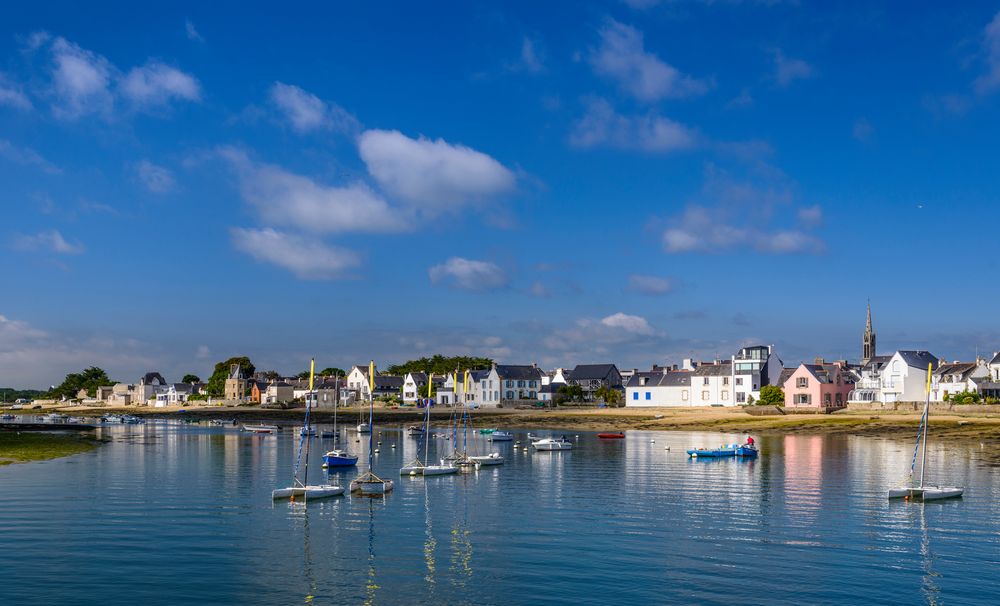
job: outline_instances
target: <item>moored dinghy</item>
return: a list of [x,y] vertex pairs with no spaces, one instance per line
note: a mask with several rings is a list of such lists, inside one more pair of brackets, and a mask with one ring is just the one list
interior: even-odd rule
[[470,459],[478,465],[485,466],[501,465],[505,462],[505,458],[499,452],[494,452],[487,455],[471,456]]

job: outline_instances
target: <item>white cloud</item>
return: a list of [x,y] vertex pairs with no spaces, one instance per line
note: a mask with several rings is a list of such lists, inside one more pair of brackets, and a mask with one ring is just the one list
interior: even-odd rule
[[619,312],[604,318],[599,322],[604,326],[623,331],[627,333],[638,335],[651,335],[656,332],[649,324],[645,318],[639,316],[626,314],[622,312]]
[[151,192],[160,194],[169,192],[175,187],[175,180],[172,174],[168,169],[154,164],[145,159],[136,164],[135,171],[140,182]]
[[7,106],[23,110],[29,110],[33,107],[31,102],[23,91],[21,86],[12,82],[2,73],[0,73],[0,106]]
[[143,66],[134,68],[120,82],[120,91],[123,96],[138,107],[145,108],[163,107],[175,100],[198,102],[201,98],[200,84],[194,77],[176,68],[152,60]]
[[774,54],[775,72],[774,76],[779,86],[785,87],[792,83],[794,80],[810,78],[814,75],[814,68],[804,60],[785,57],[780,49],[775,49]]
[[195,355],[196,359],[207,359],[211,355],[210,348],[205,345],[200,345],[197,349]]
[[443,263],[429,268],[429,275],[431,282],[435,284],[443,283],[453,288],[472,291],[484,291],[498,289],[508,285],[508,279],[505,272],[495,263],[485,261],[471,260],[459,257],[452,257]]
[[200,34],[191,20],[187,19],[185,22],[185,32],[189,40],[200,42],[204,42],[204,38]]
[[679,123],[653,113],[637,116],[626,116],[615,112],[614,108],[605,99],[591,99],[586,101],[586,110],[584,116],[575,123],[569,139],[571,145],[581,148],[590,148],[602,146],[656,153],[662,153],[690,149],[698,145],[698,136],[694,131]]
[[822,208],[818,205],[800,208],[798,214],[799,221],[808,226],[815,226],[821,224],[823,219]]
[[269,92],[270,100],[283,115],[294,131],[301,134],[313,131],[330,130],[348,133],[356,131],[359,127],[359,123],[353,115],[337,105],[324,102],[318,97],[296,86],[275,81]]
[[685,98],[704,94],[710,88],[709,83],[687,76],[645,49],[642,33],[628,25],[610,19],[599,29],[600,43],[598,47],[590,50],[589,61],[595,73],[614,81],[622,88],[640,100],[650,102],[668,98]]
[[9,141],[0,139],[0,156],[18,164],[38,167],[45,172],[51,174],[61,174],[62,170],[47,160],[31,148],[16,146]]
[[983,47],[987,71],[975,80],[974,87],[977,93],[982,95],[990,93],[1000,88],[1000,12],[998,12],[984,30]]
[[670,279],[656,276],[640,275],[634,274],[629,276],[628,280],[627,291],[649,295],[656,295],[667,294],[673,290],[673,283]]
[[329,186],[321,184],[307,177],[289,172],[277,166],[254,162],[242,151],[227,146],[218,152],[236,169],[242,197],[255,208],[263,219],[270,224],[293,226],[303,230],[319,233],[367,232],[373,233],[406,231],[412,228],[403,213],[390,207],[387,202],[361,181],[343,186]]
[[114,66],[102,56],[82,48],[60,37],[55,39],[51,48],[54,65],[52,76],[53,93],[56,99],[53,109],[54,114],[59,118],[72,119],[92,113],[109,115],[113,107],[113,96],[109,86],[116,72]]
[[270,229],[234,228],[230,231],[235,248],[249,255],[258,261],[272,264],[289,270],[302,279],[334,279],[343,277],[347,271],[361,264],[357,254],[347,249],[329,246],[314,239],[302,237]]
[[15,238],[14,243],[15,248],[24,251],[31,251],[50,252],[58,254],[65,254],[76,255],[85,252],[85,247],[81,244],[67,241],[58,230],[50,230],[31,235],[22,235]]
[[663,234],[664,249],[669,253],[696,252],[719,252],[736,248],[750,248],[760,252],[773,253],[820,252],[825,247],[819,238],[800,230],[769,230],[754,226],[751,222],[734,221],[733,213],[721,208],[711,208],[692,204]]
[[519,60],[507,66],[507,69],[513,72],[525,72],[533,74],[538,74],[545,71],[545,66],[543,56],[536,41],[526,35],[522,40]]
[[515,187],[516,179],[512,172],[491,156],[462,145],[451,144],[441,139],[433,140],[425,138],[411,139],[398,131],[368,130],[359,137],[359,150],[370,174],[384,189],[408,202],[419,205],[420,209],[429,214],[511,191]]

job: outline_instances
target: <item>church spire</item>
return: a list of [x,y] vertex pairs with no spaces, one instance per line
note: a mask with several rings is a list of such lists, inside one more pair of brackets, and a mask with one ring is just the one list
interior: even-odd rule
[[861,361],[862,365],[867,364],[870,360],[876,356],[876,335],[873,329],[872,322],[870,300],[867,307],[867,313],[866,328],[863,336],[862,359]]

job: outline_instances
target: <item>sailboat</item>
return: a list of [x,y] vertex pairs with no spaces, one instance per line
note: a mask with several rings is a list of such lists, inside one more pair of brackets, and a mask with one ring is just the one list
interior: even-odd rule
[[364,495],[379,495],[391,491],[393,487],[393,480],[385,480],[377,476],[373,470],[374,447],[372,426],[374,413],[373,402],[374,376],[374,361],[371,360],[369,370],[369,395],[370,411],[368,427],[369,440],[368,457],[368,470],[350,482],[350,489],[352,493],[358,493]]
[[[420,475],[426,476],[445,475],[457,473],[458,468],[449,461],[442,460],[439,465],[425,465],[418,457],[400,469],[400,474],[413,476]],[[429,374],[428,387],[428,397],[425,406],[425,419],[423,431],[425,443],[425,455],[424,460],[429,460],[429,449],[430,435],[429,428],[431,401],[431,397],[433,381]]]
[[[324,454],[323,458],[324,462],[324,467],[348,467],[356,465],[358,460],[358,456],[351,453],[345,449],[336,448]],[[334,406],[334,413],[332,437],[336,443],[339,439],[337,409],[338,405],[335,399]]]
[[[469,462],[478,468],[482,466],[494,466],[503,464],[506,458],[499,452],[494,451],[484,455],[480,455],[466,456]],[[468,416],[467,407],[468,397],[466,395],[471,384],[471,379],[470,372],[466,369],[463,379],[463,404],[466,410],[466,416]],[[480,429],[480,434],[485,433],[488,439],[492,438],[499,430],[492,428],[490,429]]]
[[[934,486],[925,484],[925,477],[927,453],[926,447],[927,435],[929,428],[928,418],[932,368],[932,364],[928,364],[925,403],[911,465],[910,472],[907,482],[902,486],[890,489],[888,493],[888,499],[902,498],[926,501],[937,500],[959,497],[963,496],[964,488],[953,486]],[[913,477],[918,449],[921,453],[921,464],[918,484],[913,487]]]
[[[305,500],[331,497],[341,495],[345,492],[343,487],[328,484],[308,485],[309,436],[307,431],[301,432],[295,467],[293,473],[293,482],[291,487],[272,490],[272,499],[294,498],[301,495]],[[306,430],[311,428],[309,421],[310,410],[315,400],[314,383],[314,374],[315,362],[313,358],[310,367],[309,393],[307,399],[304,426]],[[303,446],[305,444],[305,457],[303,478],[300,482],[298,475],[299,465],[302,460]]]

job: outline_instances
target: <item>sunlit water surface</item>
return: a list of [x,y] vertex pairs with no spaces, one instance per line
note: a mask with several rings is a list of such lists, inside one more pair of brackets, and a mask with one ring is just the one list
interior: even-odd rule
[[[396,489],[382,500],[347,496],[307,504],[270,501],[270,491],[290,482],[299,439],[289,429],[276,436],[253,436],[228,428],[153,422],[100,430],[113,441],[89,453],[54,461],[0,467],[0,604],[354,604],[545,604],[1000,603],[1000,472],[983,462],[979,444],[930,445],[931,470],[937,478],[968,487],[964,499],[926,505],[886,501],[885,490],[907,474],[913,449],[909,442],[837,436],[790,436],[759,439],[763,455],[756,461],[690,461],[684,450],[740,439],[731,434],[629,431],[625,440],[602,442],[590,433],[571,434],[573,451],[550,453],[525,451],[511,443],[488,444],[478,433],[468,437],[471,452],[498,450],[507,456],[507,464],[457,476],[400,479],[397,469],[422,451],[419,440],[382,427],[375,471],[396,480]],[[320,457],[333,441],[313,439],[309,479],[346,484],[358,471],[323,472]],[[344,443],[367,459],[367,441],[343,431]],[[434,439],[431,460],[452,448],[448,440]],[[527,433],[515,433],[524,446]]]

